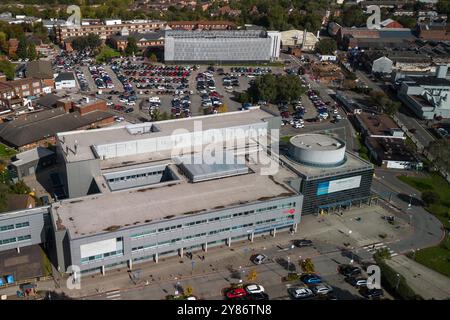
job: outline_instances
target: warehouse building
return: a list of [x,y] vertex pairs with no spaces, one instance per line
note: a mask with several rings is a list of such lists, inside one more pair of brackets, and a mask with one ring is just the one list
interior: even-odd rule
[[281,158],[283,162],[301,178],[296,188],[304,197],[302,214],[316,214],[325,211],[334,211],[368,202],[370,198],[370,191],[374,169],[372,164],[346,151],[345,142],[339,139],[330,136],[318,134],[301,134],[291,138],[285,151]]
[[166,62],[197,62],[201,63],[212,62],[267,62],[275,60],[279,58],[281,39],[280,33],[275,31],[251,30],[211,30],[193,31],[173,30],[165,32],[164,56]]
[[405,77],[401,83],[400,88],[398,91],[398,96],[401,101],[420,118],[431,120],[439,117],[446,118],[450,118],[450,101],[448,98],[448,94],[450,87],[450,80],[447,79],[448,65],[441,65],[436,68],[436,72],[434,76],[430,76],[412,77],[414,76]]

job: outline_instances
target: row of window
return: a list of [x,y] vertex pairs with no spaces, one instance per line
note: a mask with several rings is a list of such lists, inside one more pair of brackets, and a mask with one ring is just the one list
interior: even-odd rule
[[[191,240],[197,238],[206,236],[207,234],[206,232],[198,234],[184,237],[185,238],[178,238],[165,241],[158,243],[154,243],[138,246],[132,248],[132,253],[135,253],[152,249],[158,246],[162,246],[175,243],[179,241],[186,240]],[[236,230],[245,228],[253,226],[253,222],[248,224],[245,224],[231,227],[212,231],[208,232],[208,235],[212,235],[226,232],[232,230]],[[278,221],[291,220],[295,217],[291,215],[289,216],[284,216],[280,218],[275,218],[267,220],[261,221],[256,222],[256,225],[275,222]]]
[[26,235],[24,236],[20,236],[7,239],[0,239],[0,246],[3,245],[5,245],[13,243],[27,241],[31,240],[31,235]]
[[118,251],[113,251],[106,253],[101,254],[87,257],[81,259],[81,263],[84,264],[86,264],[98,261],[104,260],[105,258],[109,258],[121,256],[123,255],[123,250],[116,250]]
[[14,225],[14,224],[2,226],[0,226],[0,232],[2,232],[11,230],[16,229],[20,229],[25,228],[30,226],[29,222],[25,222],[21,223],[18,223]]
[[133,175],[116,178],[113,178],[106,180],[110,183],[114,182],[127,181],[133,179],[139,179],[144,178],[149,176],[158,175],[162,175],[164,172],[164,170],[158,170],[160,171],[155,171],[146,173],[136,174]]
[[[153,235],[158,232],[159,233],[171,231],[180,228],[184,227],[189,227],[210,222],[225,220],[242,216],[246,216],[250,214],[254,214],[255,210],[246,211],[237,213],[208,219],[204,219],[190,222],[183,225],[182,224],[170,226],[168,227],[144,231],[139,233],[133,234],[129,237],[134,240],[144,238],[148,236]],[[295,207],[296,203],[292,202],[293,203],[288,203],[277,206],[272,206],[265,208],[257,209],[256,212],[259,213],[277,209],[281,209]]]

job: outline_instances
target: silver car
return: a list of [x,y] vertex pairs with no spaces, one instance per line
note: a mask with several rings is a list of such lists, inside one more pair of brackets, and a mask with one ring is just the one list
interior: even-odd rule
[[312,291],[317,295],[325,295],[332,292],[333,290],[333,289],[330,285],[326,284],[321,284],[311,287]]

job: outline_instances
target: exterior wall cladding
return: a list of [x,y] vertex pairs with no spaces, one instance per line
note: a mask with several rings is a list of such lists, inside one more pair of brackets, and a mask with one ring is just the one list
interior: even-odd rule
[[179,38],[167,36],[165,40],[165,61],[170,62],[184,61],[189,62],[207,62],[220,61],[224,62],[229,61],[269,61],[274,57],[272,54],[272,37],[251,38],[247,37],[239,38]]
[[[183,249],[185,253],[195,251],[206,247],[228,244],[227,240],[236,241],[250,239],[252,234],[256,235],[270,232],[276,229],[296,228],[296,224],[300,223],[303,198],[303,195],[295,195],[290,197],[214,211],[207,213],[176,217],[172,219],[139,226],[121,229],[116,231],[93,235],[69,240],[70,246],[70,255],[64,262],[65,266],[59,266],[65,270],[71,264],[80,266],[82,274],[101,272],[102,266],[107,270],[122,265],[129,264],[131,259],[133,264],[150,260],[155,260],[179,254],[179,250]],[[112,256],[94,258],[90,261],[82,260],[80,246],[106,240],[122,238],[123,253],[116,254]],[[171,230],[163,231],[171,226]],[[264,209],[259,213],[257,209]]]
[[[313,180],[302,180],[300,191],[307,200],[303,204],[302,214],[309,214],[318,213],[320,207],[342,203],[367,199],[371,193],[371,184],[374,171],[373,169],[363,171],[355,172]],[[345,178],[353,177],[361,175],[361,180],[360,187],[326,194],[324,195],[317,195],[318,183],[325,182]]]
[[49,206],[36,208],[0,214],[0,251],[19,248],[21,247],[39,244],[48,242],[48,237],[51,236],[51,219],[49,215]]

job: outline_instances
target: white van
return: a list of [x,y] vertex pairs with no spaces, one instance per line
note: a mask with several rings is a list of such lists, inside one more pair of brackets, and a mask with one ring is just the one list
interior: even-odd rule
[[161,103],[160,100],[160,98],[158,97],[151,97],[147,100],[152,103],[152,102],[155,103]]

